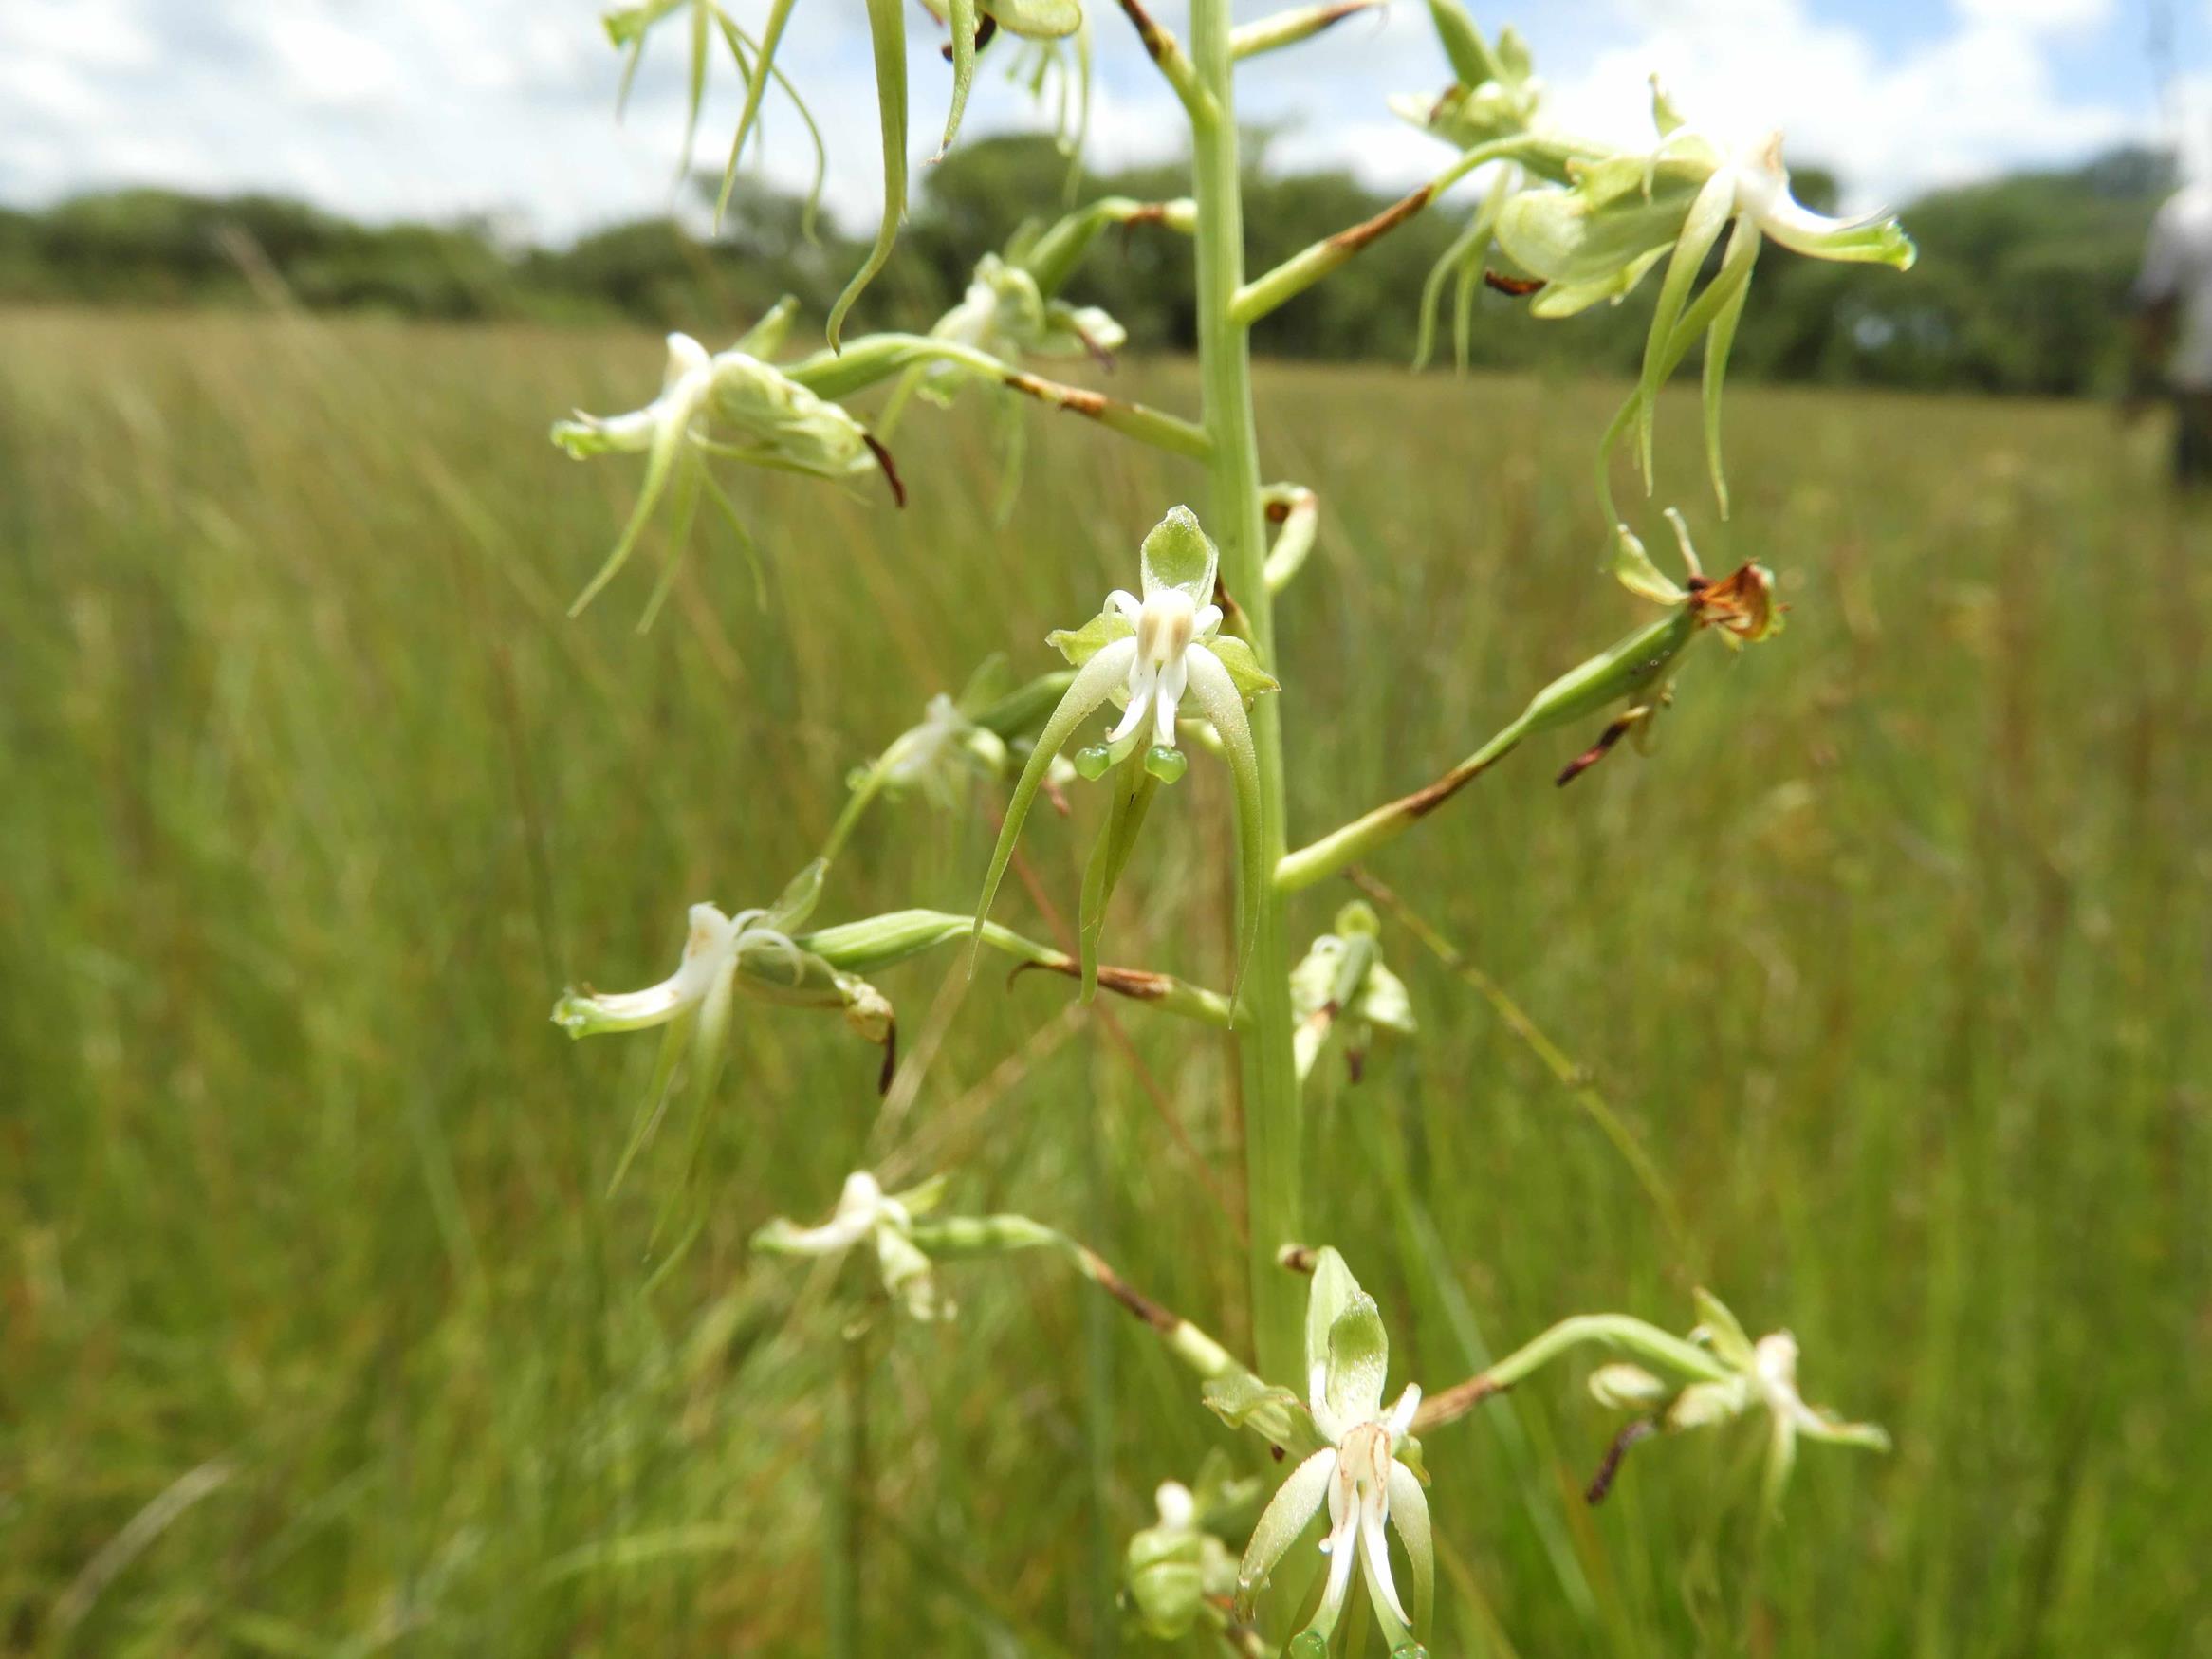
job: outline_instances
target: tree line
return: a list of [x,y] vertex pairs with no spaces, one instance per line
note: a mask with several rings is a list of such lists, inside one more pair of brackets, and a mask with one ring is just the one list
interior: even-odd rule
[[[810,238],[802,201],[756,185],[741,190],[716,233],[667,216],[617,225],[560,249],[513,246],[487,223],[363,225],[293,200],[263,195],[204,197],[145,188],[82,195],[35,213],[0,209],[0,303],[181,306],[255,304],[278,289],[301,306],[443,319],[635,323],[726,336],[788,292],[819,319],[861,256],[861,241],[824,217]],[[2153,212],[2174,181],[2166,157],[2129,149],[2072,169],[2017,175],[1926,195],[1904,211],[1923,255],[1911,277],[1809,261],[1765,261],[1732,357],[1732,373],[1772,379],[2052,395],[2090,395],[2116,388],[2125,372],[2127,294]],[[862,305],[868,326],[925,328],[962,294],[976,250],[1002,246],[1018,228],[1023,208],[1111,193],[1159,199],[1184,189],[1177,167],[1078,175],[1048,139],[1007,136],[968,143],[927,172],[898,254]],[[1415,351],[1425,278],[1473,210],[1449,205],[1410,221],[1262,325],[1257,347],[1283,358],[1409,360]],[[1194,339],[1189,257],[1171,233],[1152,227],[1103,239],[1069,293],[1115,314],[1136,350],[1189,350]],[[1521,303],[1487,288],[1476,295],[1470,360],[1479,367],[1628,370],[1638,360],[1653,280],[1620,307],[1569,328],[1532,320]],[[1391,200],[1344,173],[1270,170],[1261,135],[1245,208],[1254,269],[1377,212]],[[1797,192],[1813,207],[1832,205],[1834,181],[1814,168],[1798,170]],[[1449,361],[1451,292],[1446,287],[1437,358]]]

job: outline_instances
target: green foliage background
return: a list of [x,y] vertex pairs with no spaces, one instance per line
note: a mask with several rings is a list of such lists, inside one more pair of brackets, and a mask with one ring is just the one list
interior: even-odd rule
[[[243,303],[279,289],[311,309],[368,309],[418,318],[638,323],[697,331],[715,344],[729,317],[755,315],[788,291],[820,318],[861,258],[863,245],[826,221],[810,243],[800,200],[748,186],[717,238],[703,240],[674,218],[609,227],[560,251],[507,248],[483,225],[360,227],[296,203],[260,197],[206,200],[146,190],[79,198],[39,214],[0,212],[0,300],[156,305]],[[2124,150],[2074,171],[2014,176],[1911,202],[1905,215],[1924,252],[1909,285],[1886,272],[1776,257],[1766,260],[1731,365],[1737,378],[2074,395],[2114,389],[2124,376],[2126,292],[2171,168],[2154,154]],[[898,256],[862,307],[870,326],[924,329],[960,296],[979,250],[1002,246],[1023,213],[1077,194],[1170,197],[1188,188],[1179,166],[1073,179],[1066,159],[1041,137],[970,140],[921,175],[914,215]],[[1293,358],[1411,359],[1423,279],[1472,208],[1415,219],[1260,329],[1258,350]],[[1139,351],[1194,346],[1189,258],[1156,231],[1109,240],[1087,264],[1072,293],[1121,319]],[[1571,365],[1630,373],[1642,351],[1649,294],[1563,328],[1528,320],[1521,304],[1485,292],[1479,307],[1472,357],[1483,367]],[[1255,270],[1377,212],[1389,200],[1343,174],[1286,174],[1268,167],[1262,137],[1245,197]],[[1816,168],[1799,168],[1796,186],[1809,205],[1833,206],[1834,183]]]
[[[902,437],[910,509],[872,489],[747,477],[768,597],[717,528],[652,636],[633,632],[641,572],[573,623],[562,614],[627,511],[631,476],[565,461],[543,438],[552,414],[632,404],[659,359],[643,333],[45,312],[0,320],[0,1647],[83,1654],[810,1653],[820,1647],[823,1540],[847,1465],[836,1275],[746,1255],[760,1221],[824,1211],[847,1169],[953,1172],[958,1208],[1021,1207],[1097,1243],[1140,1287],[1239,1339],[1244,1269],[1222,1184],[1238,1160],[1227,1057],[1209,1036],[943,955],[885,973],[916,1073],[879,1101],[874,1056],[830,1019],[747,1006],[690,1188],[673,1132],[604,1199],[653,1044],[564,1041],[545,1015],[563,983],[641,984],[667,971],[689,900],[762,903],[820,840],[852,765],[994,649],[1043,666],[1042,633],[1090,610],[1194,470],[1030,409],[1034,472],[1003,528],[987,517],[1001,465],[986,399]],[[1892,1458],[1806,1449],[1782,1531],[1755,1547],[1741,1440],[1643,1447],[1602,1510],[1576,1499],[1612,1429],[1565,1370],[1429,1441],[1447,1613],[1437,1654],[2207,1653],[2212,1243],[2210,523],[2161,496],[2152,449],[2077,405],[1747,389],[1731,397],[1737,518],[1703,535],[1715,565],[1756,555],[1781,570],[1789,634],[1738,660],[1701,647],[1654,757],[1623,751],[1566,792],[1547,781],[1581,733],[1521,753],[1376,863],[1575,1055],[1644,1142],[1687,1223],[1675,1237],[1607,1140],[1484,1004],[1392,929],[1426,1038],[1314,1105],[1315,1222],[1384,1301],[1399,1381],[1442,1385],[1571,1310],[1614,1306],[1680,1328],[1696,1281],[1802,1340],[1806,1392],[1892,1428]],[[1322,546],[1285,605],[1295,823],[1310,832],[1423,780],[1635,614],[1600,574],[1587,461],[1612,386],[1280,366],[1262,378],[1266,470],[1323,490]],[[1154,1485],[1229,1440],[1139,1327],[1043,1260],[954,1271],[958,1321],[898,1331],[869,1351],[861,1626],[882,1652],[1106,1654],[1125,1646],[1112,1576]],[[1157,810],[1109,929],[1108,956],[1222,978],[1230,915],[1226,789],[1204,764]],[[865,824],[822,914],[971,902],[997,800],[945,817],[917,802]],[[1005,917],[1044,935],[1066,924],[1098,801],[1078,790],[1074,823],[1041,817]],[[1665,488],[1695,500],[1694,410],[1668,407]],[[1187,368],[1130,363],[1123,384],[1174,406]],[[1318,931],[1342,894],[1325,888],[1296,912]]]

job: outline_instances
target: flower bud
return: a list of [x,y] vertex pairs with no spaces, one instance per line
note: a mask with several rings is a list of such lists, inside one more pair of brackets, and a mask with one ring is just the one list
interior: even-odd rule
[[1645,1410],[1664,1401],[1669,1393],[1668,1386],[1650,1373],[1633,1364],[1618,1361],[1598,1367],[1589,1377],[1588,1388],[1594,1399],[1606,1409],[1628,1411]]

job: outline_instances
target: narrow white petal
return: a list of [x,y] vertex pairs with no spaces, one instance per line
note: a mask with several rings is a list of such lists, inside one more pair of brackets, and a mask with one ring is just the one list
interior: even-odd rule
[[1108,607],[1120,613],[1134,627],[1142,614],[1142,601],[1126,590],[1115,589],[1109,595],[1106,601]]
[[1410,1383],[1385,1420],[1393,1444],[1400,1442],[1408,1434],[1422,1399],[1422,1391],[1418,1385]]
[[1110,733],[1108,739],[1109,745],[1118,745],[1132,737],[1141,727],[1151,710],[1153,700],[1152,690],[1148,689],[1133,694],[1120,721]]
[[1329,1576],[1320,1604],[1308,1628],[1327,1636],[1332,1632],[1342,1612],[1355,1558],[1358,1553],[1354,1522],[1348,1517],[1346,1521],[1335,1528],[1324,1545],[1330,1556]]
[[1176,742],[1175,724],[1179,703],[1188,686],[1188,664],[1186,656],[1179,655],[1162,668],[1154,695],[1156,742],[1171,747]]
[[1380,1487],[1372,1487],[1364,1496],[1360,1506],[1359,1539],[1370,1593],[1394,1614],[1401,1624],[1410,1624],[1393,1582],[1384,1529],[1386,1515],[1384,1493]]
[[1193,616],[1194,638],[1201,640],[1208,638],[1217,633],[1224,618],[1224,613],[1218,605],[1209,603],[1199,607]]

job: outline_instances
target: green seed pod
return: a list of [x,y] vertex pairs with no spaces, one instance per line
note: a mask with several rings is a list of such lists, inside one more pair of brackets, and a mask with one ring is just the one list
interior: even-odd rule
[[1638,697],[1660,681],[1697,631],[1697,618],[1685,607],[1641,628],[1552,682],[1532,698],[1521,718],[1530,734],[1583,719],[1621,700]]

